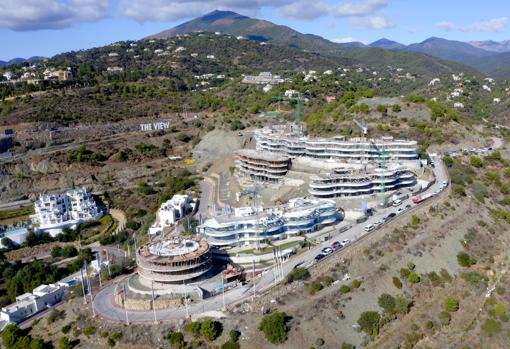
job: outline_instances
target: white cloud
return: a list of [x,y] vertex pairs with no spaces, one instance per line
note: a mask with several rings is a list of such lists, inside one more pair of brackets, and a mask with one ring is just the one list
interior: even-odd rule
[[387,18],[382,16],[366,16],[368,17],[356,18],[351,21],[353,25],[359,28],[368,29],[377,29],[375,30],[392,28],[395,26],[393,22]]
[[366,1],[349,2],[343,3],[345,4],[333,5],[331,8],[331,14],[338,17],[347,17],[364,16],[372,14],[375,12],[384,8],[388,5],[389,0],[364,0]]
[[453,23],[446,21],[442,21],[438,23],[435,26],[440,29],[446,31],[451,31],[455,29],[455,25]]
[[351,37],[347,37],[345,38],[337,38],[330,40],[336,43],[349,43],[359,41]]
[[0,27],[17,31],[22,31],[48,29],[58,29],[68,27],[80,22],[93,22],[108,16],[110,4],[110,0],[0,0]]
[[499,32],[503,31],[506,27],[509,19],[505,16],[488,20],[483,20],[477,21],[468,26],[460,29],[463,31],[466,32]]
[[303,20],[308,20],[326,16],[341,17],[357,17],[370,15],[384,8],[388,5],[389,0],[354,0],[342,1],[336,4],[332,4],[322,0],[311,1],[307,0],[253,0],[249,1],[239,0],[119,0],[119,6],[120,14],[134,19],[141,22],[148,21],[156,21],[177,20],[195,17],[217,9],[255,13],[262,8],[277,9],[284,17]]

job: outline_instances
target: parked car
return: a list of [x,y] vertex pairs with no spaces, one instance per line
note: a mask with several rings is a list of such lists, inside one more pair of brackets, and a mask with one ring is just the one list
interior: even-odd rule
[[364,229],[365,231],[369,232],[374,230],[375,228],[376,227],[372,224],[365,226]]
[[343,246],[347,245],[351,243],[351,240],[347,239],[346,239],[342,240],[342,242]]
[[333,250],[338,250],[342,248],[344,246],[338,241],[336,241],[331,244],[331,248],[335,249]]
[[374,222],[373,225],[376,227],[378,227],[383,224],[382,223],[381,221],[376,221],[378,222]]
[[322,249],[322,253],[326,255],[328,255],[334,252],[334,250],[330,247],[326,247]]
[[317,261],[319,261],[325,257],[326,255],[322,253],[321,253],[317,255],[316,254],[315,259]]
[[402,204],[402,200],[398,199],[396,200],[394,200],[393,203],[393,207],[396,207],[401,205]]
[[400,214],[404,212],[404,209],[403,208],[399,208],[397,211],[397,214]]
[[407,204],[405,207],[407,209],[409,209],[413,206],[411,204]]

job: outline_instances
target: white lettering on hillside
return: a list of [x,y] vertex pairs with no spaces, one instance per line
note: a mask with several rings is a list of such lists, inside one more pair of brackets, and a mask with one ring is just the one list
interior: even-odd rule
[[170,127],[170,123],[169,121],[165,121],[163,122],[158,122],[150,123],[140,124],[140,127],[141,131],[146,132],[148,131],[159,130],[169,129]]

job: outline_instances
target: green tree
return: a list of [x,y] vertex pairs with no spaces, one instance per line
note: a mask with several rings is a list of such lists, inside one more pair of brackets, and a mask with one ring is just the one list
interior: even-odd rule
[[357,322],[362,330],[370,335],[377,335],[379,330],[380,319],[380,315],[378,312],[374,311],[366,311],[362,313],[361,313],[359,318]]
[[412,306],[413,302],[402,295],[399,295],[395,297],[395,304],[394,309],[396,313],[405,314],[407,314]]
[[445,305],[445,310],[449,312],[456,312],[459,308],[459,302],[455,297],[451,296],[449,296],[445,301],[444,307]]
[[195,321],[188,323],[184,328],[186,332],[190,333],[194,336],[197,337],[200,335],[200,331],[202,323],[199,321]]
[[287,334],[289,330],[287,323],[286,314],[283,312],[275,312],[270,315],[264,317],[261,322],[258,329],[264,332],[266,339],[270,342],[274,344],[279,344],[284,343],[287,339]]
[[186,347],[186,342],[184,341],[184,337],[182,333],[180,332],[170,332],[167,338],[170,344],[171,348],[176,349],[185,349]]
[[200,329],[200,335],[204,338],[209,341],[212,341],[216,339],[221,333],[221,329],[222,327],[220,322],[209,319],[202,321],[202,323]]
[[343,294],[349,293],[351,290],[349,286],[344,284],[345,285],[341,285],[340,289],[340,293]]
[[389,294],[384,293],[379,296],[378,301],[378,305],[382,308],[388,313],[393,313],[395,310],[395,298]]
[[54,258],[61,257],[62,253],[62,248],[58,245],[54,247],[53,248],[51,251],[51,256]]

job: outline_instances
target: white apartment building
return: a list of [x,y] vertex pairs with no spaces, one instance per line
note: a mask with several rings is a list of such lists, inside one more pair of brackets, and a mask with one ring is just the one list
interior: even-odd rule
[[236,208],[232,214],[217,216],[207,220],[197,228],[198,232],[204,234],[210,245],[217,246],[230,246],[247,245],[258,242],[281,239],[317,230],[326,225],[335,223],[342,218],[333,200],[306,198],[296,198],[289,200],[289,204],[267,208],[260,207],[256,208],[248,207]]
[[390,166],[384,169],[380,168],[373,168],[366,171],[361,170],[343,169],[336,169],[333,173],[322,175],[312,177],[309,184],[309,193],[315,197],[320,198],[328,198],[365,195],[382,192],[384,186],[384,191],[392,191],[404,187],[409,187],[414,186],[417,182],[415,174],[406,167],[398,166]]
[[39,198],[34,204],[35,210],[35,214],[31,216],[33,222],[39,231],[51,233],[50,235],[55,236],[61,233],[64,227],[76,228],[76,226],[84,222],[89,221],[96,220],[102,217],[103,213],[97,206],[90,192],[83,188],[69,190],[63,193],[51,193],[41,194]]
[[41,285],[34,289],[32,293],[26,293],[17,297],[15,303],[1,309],[0,314],[0,321],[7,323],[12,323],[17,324],[46,309],[62,301],[68,289],[69,285],[66,283],[60,283],[46,285]]
[[149,234],[157,234],[163,232],[163,229],[174,225],[186,215],[194,210],[196,204],[190,195],[180,195],[175,195],[169,200],[162,204],[159,210],[158,210],[155,223],[149,228]]
[[396,161],[403,160],[414,160],[418,158],[417,147],[417,142],[412,140],[405,140],[393,139],[393,137],[383,137],[379,139],[371,139],[362,137],[354,138],[347,138],[343,136],[339,136],[327,138],[318,138],[300,137],[294,132],[286,132],[286,127],[281,125],[273,127],[266,127],[261,129],[255,130],[254,134],[257,150],[274,152],[286,154],[291,158],[302,157],[306,157],[325,160],[334,160],[346,162],[379,161],[383,159]]

